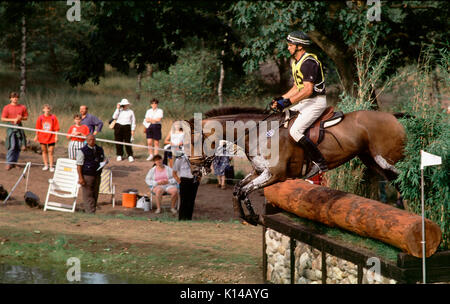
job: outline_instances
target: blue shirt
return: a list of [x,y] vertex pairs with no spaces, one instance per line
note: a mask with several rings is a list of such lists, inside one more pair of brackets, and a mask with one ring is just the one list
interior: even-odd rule
[[101,132],[103,126],[103,122],[98,118],[95,116],[88,113],[87,113],[85,117],[81,120],[81,124],[84,125],[88,126],[90,134],[91,132],[92,134],[95,130],[95,126],[97,126],[97,132]]

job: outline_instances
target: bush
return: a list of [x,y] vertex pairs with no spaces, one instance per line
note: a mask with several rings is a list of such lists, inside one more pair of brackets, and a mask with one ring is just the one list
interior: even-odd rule
[[[424,167],[424,194],[425,216],[439,225],[443,234],[443,241],[440,248],[448,248],[450,243],[450,213],[449,178],[450,166],[448,154],[450,146],[450,129],[448,115],[438,104],[433,103],[429,87],[431,74],[430,62],[432,55],[432,49],[428,49],[424,54],[424,58],[413,74],[414,83],[405,81],[404,86],[413,86],[414,96],[404,103],[406,112],[414,117],[400,120],[406,129],[408,139],[405,151],[406,158],[400,162],[396,166],[401,172],[397,180],[404,198],[408,200],[408,205],[411,211],[417,214],[421,214],[421,192],[420,149],[442,157],[442,166]],[[441,63],[448,63],[448,52],[440,52],[442,58],[439,70],[448,72],[448,66]],[[444,80],[448,81],[448,74],[443,76]]]
[[[409,211],[421,215],[420,158],[420,149],[442,157],[442,165],[424,168],[425,192],[425,216],[440,226],[443,236],[443,241],[440,246],[441,249],[448,249],[450,241],[450,214],[449,177],[450,167],[448,153],[450,146],[450,129],[448,115],[438,101],[441,96],[436,96],[434,87],[433,79],[440,79],[441,92],[448,93],[448,85],[449,81],[448,68],[449,57],[447,49],[439,50],[430,47],[421,53],[421,58],[417,67],[408,67],[399,71],[395,77],[384,83],[384,87],[392,86],[394,79],[398,79],[394,93],[397,97],[396,103],[400,110],[409,114],[414,118],[399,119],[405,128],[407,135],[407,144],[405,148],[405,158],[395,165],[400,173],[395,183],[399,188],[403,197],[408,203]],[[362,162],[358,159],[354,159],[334,170],[326,173],[326,177],[330,187],[370,198],[376,198],[376,189],[369,179]],[[357,97],[341,94],[342,102],[337,106],[345,112],[372,108],[372,103],[368,97],[371,86],[366,85],[363,87],[359,86]],[[374,64],[369,61],[357,60],[366,67],[359,67],[357,71],[368,71],[368,74],[359,74],[360,84],[377,83],[382,70],[378,65],[385,65],[388,61],[386,57]],[[433,71],[430,62],[437,62],[437,66]],[[443,74],[436,77],[436,70]],[[356,52],[357,57],[365,52]]]

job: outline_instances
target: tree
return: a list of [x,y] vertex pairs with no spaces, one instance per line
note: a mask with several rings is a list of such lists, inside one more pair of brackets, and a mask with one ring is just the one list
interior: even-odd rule
[[20,79],[20,96],[25,97],[27,87],[26,83],[27,77],[27,39],[28,35],[27,20],[34,15],[37,3],[31,2],[24,4],[13,2],[2,3],[3,6],[1,11],[2,15],[0,17],[3,21],[2,30],[15,29],[20,29],[20,35],[9,35],[6,40],[9,46],[16,45],[18,44],[18,40],[20,39],[21,43],[20,70],[21,68]]
[[379,56],[387,50],[395,50],[393,64],[387,70],[387,74],[392,73],[397,67],[414,60],[419,56],[421,46],[428,43],[448,45],[448,3],[438,1],[379,1],[381,22],[368,20],[367,14],[377,5],[377,1],[369,1],[373,5],[367,5],[365,1],[283,1],[265,2],[239,1],[233,5],[234,19],[237,26],[242,30],[250,30],[254,35],[246,40],[247,43],[241,54],[245,59],[246,72],[258,69],[260,63],[272,58],[276,60],[289,56],[286,49],[285,38],[290,31],[297,30],[302,30],[308,33],[311,39],[333,62],[338,72],[344,90],[353,95],[357,93],[353,85],[357,82],[354,51],[361,33],[367,26],[371,33],[380,32],[384,34],[384,38],[379,40],[379,47],[375,55]]
[[185,39],[190,36],[207,37],[214,37],[207,47],[217,47],[223,39],[227,27],[216,15],[218,11],[222,11],[224,4],[220,1],[207,2],[203,1],[190,2],[188,6],[178,1],[152,1],[148,2],[138,1],[113,1],[111,2],[94,2],[93,14],[89,17],[92,29],[85,40],[79,40],[74,43],[73,49],[78,54],[65,78],[73,85],[82,84],[90,79],[97,83],[104,74],[104,64],[109,64],[121,72],[127,74],[132,63],[138,74],[144,72],[147,65],[157,65],[159,69],[166,70],[171,65],[175,63],[177,58],[175,52],[183,47]]

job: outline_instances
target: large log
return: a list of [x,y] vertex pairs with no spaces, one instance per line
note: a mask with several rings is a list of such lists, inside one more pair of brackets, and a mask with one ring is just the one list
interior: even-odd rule
[[[421,216],[372,200],[355,195],[312,184],[302,180],[289,180],[265,188],[264,193],[267,200],[272,204],[282,209],[295,214],[301,217],[320,222],[331,227],[339,227],[356,233],[362,236],[370,237],[392,245],[416,257],[422,257],[422,233]],[[426,241],[426,258],[435,253],[442,239],[442,234],[438,225],[427,219],[425,221]]]

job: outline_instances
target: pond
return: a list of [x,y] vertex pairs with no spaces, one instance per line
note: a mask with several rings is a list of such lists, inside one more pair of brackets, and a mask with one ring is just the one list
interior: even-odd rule
[[3,284],[132,284],[143,283],[134,279],[124,278],[114,275],[89,272],[81,272],[80,281],[69,282],[66,277],[66,273],[64,271],[44,270],[38,268],[32,267],[14,265],[0,264],[0,283]]

